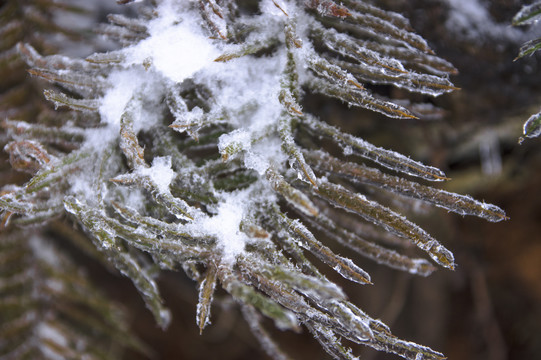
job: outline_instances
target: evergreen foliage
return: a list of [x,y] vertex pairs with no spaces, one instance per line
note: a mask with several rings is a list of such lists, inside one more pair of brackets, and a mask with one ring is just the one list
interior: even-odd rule
[[[199,297],[195,320],[201,331],[210,323],[213,295],[218,284],[237,301],[249,325],[268,354],[275,359],[287,358],[264,329],[261,314],[273,320],[278,329],[298,331],[304,326],[331,356],[340,359],[355,358],[344,340],[365,345],[410,359],[444,359],[444,355],[431,349],[393,336],[388,327],[360,309],[305,256],[309,253],[347,279],[360,284],[371,284],[370,276],[352,260],[336,253],[324,240],[328,238],[386,266],[424,276],[433,272],[438,265],[452,270],[455,266],[453,254],[423,229],[395,211],[377,202],[371,192],[359,193],[362,184],[464,215],[473,215],[494,222],[507,218],[501,209],[466,196],[443,191],[418,181],[448,181],[442,171],[347,133],[302,109],[303,95],[317,93],[397,119],[415,119],[421,116],[414,102],[394,102],[373,90],[379,85],[398,87],[412,93],[435,97],[456,89],[448,78],[456,71],[451,64],[435,55],[423,38],[413,33],[406,18],[362,1],[309,0],[305,1],[265,0],[253,2],[226,0],[175,1],[165,0],[149,4],[136,4],[137,18],[113,14],[99,31],[122,45],[120,50],[94,54],[83,60],[48,54],[27,41],[8,47],[31,67],[30,73],[55,85],[43,93],[54,106],[67,110],[45,122],[36,115],[23,118],[14,114],[2,123],[10,142],[5,146],[14,167],[32,172],[32,178],[22,186],[8,185],[1,190],[0,209],[10,227],[41,225],[66,213],[84,228],[98,250],[136,286],[159,325],[165,329],[171,321],[155,280],[158,269],[183,270],[198,284]],[[382,245],[388,236],[414,244],[432,259],[414,258]],[[338,221],[341,211],[357,215],[365,233],[346,228]],[[332,146],[342,148],[343,155],[333,154]],[[438,111],[424,105],[424,111]]]

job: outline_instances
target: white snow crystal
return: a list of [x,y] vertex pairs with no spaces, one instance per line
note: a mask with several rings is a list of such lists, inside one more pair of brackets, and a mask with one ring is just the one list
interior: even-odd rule
[[161,193],[169,193],[169,186],[174,178],[175,174],[171,167],[171,156],[166,156],[164,157],[156,157],[153,161],[152,166],[148,168],[144,167],[139,167],[137,171],[142,175],[149,176],[156,185]]
[[250,149],[251,145],[251,133],[250,133],[244,129],[238,129],[228,133],[220,136],[218,144],[218,148],[221,153],[225,151],[229,147],[234,147],[240,150],[246,150]]
[[217,241],[217,246],[222,252],[222,261],[230,264],[234,263],[238,255],[244,252],[245,245],[250,238],[244,233],[240,229],[241,222],[247,212],[246,208],[250,197],[252,193],[249,189],[224,194],[213,216],[202,215],[188,226],[194,230],[194,231],[205,235],[214,237]]
[[[126,50],[128,64],[142,64],[150,60],[152,66],[170,80],[177,82],[181,82],[206,66],[219,56],[220,52],[203,32],[199,24],[201,20],[198,12],[189,11],[190,1],[182,2],[167,0],[161,3],[157,9],[158,17],[149,23],[150,36],[136,45]],[[181,18],[177,17],[180,12],[186,15]],[[179,9],[179,7],[186,7],[186,9]]]
[[114,72],[109,75],[108,80],[112,85],[105,94],[101,101],[101,105],[99,111],[102,121],[111,125],[119,125],[121,117],[129,100],[130,100],[134,93],[141,85],[140,79],[142,74],[140,70],[131,69],[129,70],[122,70]]

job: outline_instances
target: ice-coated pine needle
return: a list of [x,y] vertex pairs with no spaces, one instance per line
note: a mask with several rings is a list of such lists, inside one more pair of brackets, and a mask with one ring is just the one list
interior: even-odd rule
[[308,128],[315,132],[321,133],[331,138],[344,148],[349,147],[353,153],[373,161],[392,170],[405,173],[409,175],[420,177],[427,180],[436,181],[449,180],[442,171],[434,167],[428,166],[393,151],[377,147],[361,139],[340,131],[339,129],[313,118],[305,117],[305,123]]
[[288,360],[290,359],[279,347],[264,328],[262,324],[262,317],[256,310],[253,306],[248,305],[244,305],[241,307],[242,313],[244,318],[247,322],[256,338],[263,348],[263,349],[272,359],[279,360]]
[[314,236],[300,221],[290,219],[283,214],[277,214],[280,220],[286,225],[291,235],[297,238],[303,248],[308,250],[322,261],[330,266],[341,275],[348,280],[362,284],[371,284],[370,277],[367,273],[356,265],[349,259],[337,255],[330,249],[317,240]]
[[158,324],[165,329],[171,320],[171,316],[169,310],[164,307],[157,285],[150,275],[147,270],[142,267],[134,257],[129,256],[128,252],[120,250],[121,245],[117,243],[115,231],[109,226],[103,222],[97,212],[89,207],[73,198],[68,198],[64,203],[67,211],[75,215],[95,237],[100,246],[101,250],[106,253],[109,258],[118,270],[130,278],[142,295],[148,308],[151,310]]
[[453,193],[424,185],[396,176],[385,174],[378,170],[366,166],[348,162],[344,162],[325,153],[320,151],[316,152],[305,152],[304,155],[315,167],[332,174],[352,179],[359,182],[368,184],[407,196],[425,201],[453,212],[463,215],[471,215],[480,217],[492,222],[496,222],[507,219],[504,211],[496,206],[475,200],[469,196]]
[[309,223],[315,228],[323,230],[329,237],[358,253],[371,259],[380,264],[386,265],[390,267],[411,273],[426,276],[427,276],[437,269],[428,260],[417,258],[411,258],[401,254],[393,250],[388,249],[368,241],[356,234],[339,227],[331,220],[323,214],[319,214],[317,220],[313,219],[308,219]]
[[454,269],[454,257],[452,253],[444,247],[435,239],[417,225],[411,222],[404,217],[385,207],[376,202],[367,199],[361,195],[353,193],[339,185],[321,181],[316,193],[334,205],[355,213],[369,221],[384,227],[388,230],[398,235],[409,239],[420,248],[427,252],[435,262],[447,268]]

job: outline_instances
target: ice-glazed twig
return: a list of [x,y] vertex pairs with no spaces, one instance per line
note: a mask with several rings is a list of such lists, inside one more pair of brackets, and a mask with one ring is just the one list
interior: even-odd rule
[[279,347],[264,328],[262,322],[262,317],[256,310],[253,306],[247,305],[242,305],[241,308],[244,319],[246,320],[252,332],[253,333],[265,352],[273,359],[278,360],[288,360],[290,359]]
[[76,99],[69,97],[63,93],[50,90],[44,90],[44,95],[46,99],[54,103],[55,107],[64,106],[74,110],[80,111],[97,112],[101,103],[95,99]]
[[227,292],[231,294],[234,298],[242,303],[248,304],[253,306],[266,316],[274,320],[276,326],[282,329],[298,329],[298,324],[296,316],[290,311],[286,309],[271,299],[249,286],[238,280],[238,276],[230,271],[232,270],[225,266],[220,266],[218,269],[218,276],[222,285]]

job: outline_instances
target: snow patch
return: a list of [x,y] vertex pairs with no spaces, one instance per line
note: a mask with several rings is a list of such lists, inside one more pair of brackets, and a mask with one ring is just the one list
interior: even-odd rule
[[222,252],[222,261],[227,264],[233,264],[238,256],[244,252],[245,244],[249,241],[249,237],[240,230],[241,222],[246,215],[250,197],[253,196],[252,191],[247,189],[230,193],[223,193],[222,198],[215,210],[215,214],[210,216],[202,215],[188,226],[195,232],[208,236],[214,237],[217,241],[217,246]]
[[[136,45],[126,50],[128,64],[141,64],[150,62],[152,66],[167,78],[175,82],[181,82],[214,61],[221,54],[209,38],[203,32],[199,23],[201,19],[198,12],[190,11],[191,1],[181,2],[170,0],[165,0],[157,8],[158,17],[150,22],[148,29],[150,36]],[[186,14],[180,19],[177,14]]]
[[137,172],[142,175],[150,177],[152,181],[156,184],[158,188],[161,193],[170,193],[169,187],[176,174],[171,167],[171,156],[166,156],[164,157],[157,157],[154,159],[151,167],[138,167]]
[[141,75],[141,71],[136,69],[124,69],[110,73],[108,80],[111,85],[112,85],[101,100],[101,105],[99,111],[102,121],[115,127],[119,126],[121,117],[129,101],[132,97],[136,89],[141,88]]

